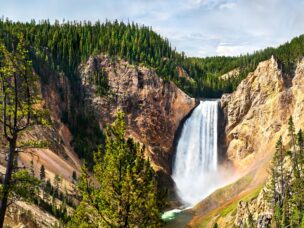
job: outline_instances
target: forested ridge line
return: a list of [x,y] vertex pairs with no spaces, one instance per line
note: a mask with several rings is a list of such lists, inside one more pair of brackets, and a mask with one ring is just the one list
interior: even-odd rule
[[[268,48],[248,54],[232,57],[217,56],[213,57],[198,58],[194,57],[186,57],[184,53],[179,53],[171,45],[169,41],[153,31],[151,27],[135,24],[137,23],[126,23],[115,21],[98,22],[92,23],[88,21],[80,22],[67,22],[61,23],[58,21],[51,23],[47,20],[43,20],[38,23],[34,21],[24,23],[1,19],[0,22],[0,37],[9,49],[16,42],[15,36],[16,32],[24,32],[27,43],[30,47],[32,56],[41,61],[45,61],[55,70],[62,71],[71,78],[77,80],[78,68],[80,63],[86,61],[90,55],[104,53],[114,58],[118,57],[126,60],[132,64],[137,65],[142,64],[154,68],[160,76],[166,80],[170,80],[174,82],[185,92],[194,97],[199,97],[210,98],[219,97],[224,93],[229,93],[235,90],[240,81],[246,77],[249,72],[254,70],[259,62],[269,59],[273,55],[278,59],[281,64],[282,69],[286,72],[292,72],[295,67],[296,62],[304,55],[304,36],[302,35],[276,48]],[[239,67],[239,75],[227,80],[222,80],[219,76],[228,72]],[[180,76],[177,67],[182,67],[190,78]],[[39,63],[39,61],[34,61],[34,66]]]

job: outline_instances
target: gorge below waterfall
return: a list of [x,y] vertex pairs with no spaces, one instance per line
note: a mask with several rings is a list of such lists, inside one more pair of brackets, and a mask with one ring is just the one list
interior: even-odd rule
[[177,194],[186,207],[193,206],[220,186],[223,182],[218,166],[218,122],[219,102],[216,100],[207,100],[205,101],[200,101],[200,103],[193,111],[190,117],[184,123],[181,135],[178,142],[173,166],[172,175],[173,180],[175,181]]

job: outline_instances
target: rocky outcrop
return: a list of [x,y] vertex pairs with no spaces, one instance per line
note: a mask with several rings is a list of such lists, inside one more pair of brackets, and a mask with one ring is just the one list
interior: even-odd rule
[[43,228],[47,228],[59,226],[60,222],[60,221],[45,211],[34,205],[26,203],[27,202],[17,201],[17,202],[10,206],[6,215],[5,222],[6,226],[9,227],[20,227]]
[[[134,66],[123,60],[112,60],[106,56],[102,55],[90,57],[88,61],[80,67],[82,75],[83,95],[89,111],[93,112],[98,116],[100,127],[104,128],[106,124],[111,123],[115,118],[115,114],[119,108],[126,113],[127,131],[127,135],[132,137],[136,140],[145,145],[147,154],[152,160],[156,170],[162,169],[169,174],[170,172],[170,160],[172,152],[172,147],[175,133],[181,121],[196,105],[195,100],[187,95],[182,91],[172,82],[166,82],[157,75],[155,71],[143,66]],[[109,87],[108,95],[100,96],[96,93],[96,86],[89,84],[89,77],[95,72],[102,72],[107,79]]]
[[232,70],[227,73],[224,74],[219,77],[223,80],[228,80],[232,78],[234,78],[238,76],[239,76],[240,72],[240,68],[236,68]]
[[264,228],[270,226],[273,215],[272,212],[273,211],[270,204],[268,203],[266,195],[268,190],[265,186],[256,198],[253,198],[248,201],[241,201],[238,203],[236,217],[234,223],[236,226],[241,228],[250,227]]
[[177,66],[176,69],[178,76],[178,77],[183,78],[187,79],[186,80],[194,82],[194,81],[189,75],[181,66]]
[[304,74],[303,70],[304,64],[303,60],[298,63],[291,85],[289,85],[290,77],[282,72],[277,61],[272,57],[271,59],[260,63],[255,71],[249,74],[240,84],[234,93],[223,95],[221,101],[221,105],[224,111],[227,123],[225,131],[227,136],[226,141],[228,147],[227,154],[228,158],[233,162],[235,166],[243,170],[264,163],[269,160],[274,149],[275,143],[279,136],[286,134],[287,123],[290,116],[292,116],[297,127],[300,128],[304,126],[304,121],[302,117],[304,113],[304,96],[303,92],[304,80]]

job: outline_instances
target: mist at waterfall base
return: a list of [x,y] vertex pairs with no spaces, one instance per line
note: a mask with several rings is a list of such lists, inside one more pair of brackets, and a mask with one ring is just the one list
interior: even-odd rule
[[220,168],[218,165],[218,111],[219,107],[217,100],[201,101],[199,105],[194,109],[190,117],[185,121],[180,138],[178,142],[173,167],[172,177],[175,182],[177,193],[184,205],[184,207],[192,207],[217,189],[231,182],[233,176],[230,171],[224,168]]

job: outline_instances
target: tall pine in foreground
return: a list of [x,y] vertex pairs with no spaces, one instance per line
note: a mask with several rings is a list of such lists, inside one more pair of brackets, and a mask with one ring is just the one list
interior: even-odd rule
[[[24,35],[21,33],[16,36],[18,37],[17,44],[13,44],[12,51],[9,51],[0,39],[0,114],[1,136],[7,144],[6,153],[5,155],[7,160],[3,181],[0,185],[0,227],[3,227],[4,220],[7,208],[13,198],[13,193],[30,196],[32,194],[24,194],[24,190],[28,189],[26,188],[21,189],[17,187],[25,186],[30,183],[34,184],[36,181],[34,177],[30,178],[28,172],[24,171],[17,173],[18,170],[16,165],[17,163],[18,152],[25,148],[19,140],[19,136],[27,129],[31,126],[38,123],[40,118],[42,125],[43,115],[43,111],[39,108],[40,100],[37,83],[38,83],[38,77],[33,74],[32,63],[29,59],[29,54],[25,42]],[[30,146],[31,142],[22,142]]]
[[79,188],[82,198],[80,205],[78,206],[72,219],[69,225],[72,227],[130,227],[160,227],[160,212],[163,204],[163,200],[158,190],[155,173],[152,168],[148,160],[144,160],[144,149],[130,138],[125,139],[125,129],[124,114],[118,111],[118,117],[115,122],[106,128],[106,144],[104,153],[99,150],[96,154],[95,158],[94,173],[94,185],[90,180],[90,178],[84,167],[82,176],[80,177]]

